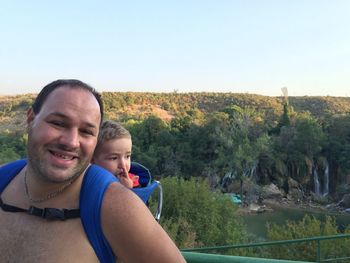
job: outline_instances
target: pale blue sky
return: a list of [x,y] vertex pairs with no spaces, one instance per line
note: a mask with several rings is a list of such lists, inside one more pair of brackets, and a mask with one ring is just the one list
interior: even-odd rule
[[59,1],[35,0],[0,1],[0,94],[38,93],[43,86],[57,78],[77,78],[90,84],[100,91],[119,91],[182,92],[228,92],[251,93],[274,96],[281,96],[281,88],[287,86],[290,95],[299,96],[310,95],[350,96],[350,1],[346,0],[187,0],[99,1],[63,0]]

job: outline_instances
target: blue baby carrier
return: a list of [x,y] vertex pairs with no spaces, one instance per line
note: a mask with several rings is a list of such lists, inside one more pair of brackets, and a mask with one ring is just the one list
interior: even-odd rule
[[134,193],[140,197],[146,205],[148,205],[150,197],[156,189],[158,189],[157,206],[157,208],[154,215],[155,219],[159,222],[161,214],[163,201],[163,190],[161,185],[159,181],[155,180],[153,180],[150,172],[147,168],[140,164],[136,162],[132,162],[131,164],[130,173],[134,174],[139,176],[139,182],[141,187],[132,189]]

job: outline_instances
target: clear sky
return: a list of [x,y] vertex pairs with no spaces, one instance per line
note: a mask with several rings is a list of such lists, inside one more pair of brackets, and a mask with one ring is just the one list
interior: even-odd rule
[[280,96],[282,87],[287,87],[291,96],[317,95],[350,96],[350,0],[163,0],[115,1],[63,0],[58,1],[36,0],[0,0],[0,94],[38,93],[44,85],[59,78],[76,78],[88,83],[100,91],[118,91],[181,92],[233,92]]

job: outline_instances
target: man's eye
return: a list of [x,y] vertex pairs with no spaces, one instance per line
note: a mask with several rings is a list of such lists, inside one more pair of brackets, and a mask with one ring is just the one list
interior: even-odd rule
[[63,126],[63,122],[57,121],[49,121],[49,123],[53,124],[53,125],[62,127]]
[[95,136],[95,133],[93,131],[89,130],[81,130],[81,134],[82,133],[85,135],[91,136]]

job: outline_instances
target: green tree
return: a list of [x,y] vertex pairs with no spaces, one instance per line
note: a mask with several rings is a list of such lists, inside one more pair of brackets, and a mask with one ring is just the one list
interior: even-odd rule
[[276,127],[274,127],[271,131],[272,134],[280,134],[281,130],[282,127],[286,127],[290,126],[291,123],[290,118],[290,109],[288,103],[285,101],[283,104],[283,113],[280,118]]
[[2,133],[4,134],[0,134],[0,165],[17,159],[24,158],[26,155],[26,151],[27,135],[25,134],[23,135],[15,133]]
[[172,132],[170,125],[158,117],[152,115],[140,122],[136,122],[132,125],[127,125],[132,135],[133,141],[133,159],[144,164],[151,170],[153,174],[160,176],[170,176],[179,174],[178,158],[176,154],[177,141],[174,132]]
[[[346,181],[346,176],[350,170],[350,158],[349,160],[350,152],[350,133],[349,135],[350,127],[350,114],[340,116],[335,116],[331,118],[327,128],[328,136],[328,144],[329,142],[328,151],[328,155],[332,168],[333,173],[332,173],[334,181],[339,185],[343,185]],[[333,185],[333,192],[338,192],[336,188],[334,183]]]
[[[254,109],[250,108],[244,109],[234,105],[223,110],[229,115],[229,123],[228,134],[226,135],[226,141],[228,137],[229,144],[224,154],[230,170],[228,173],[229,174],[240,181],[241,197],[243,197],[243,183],[248,178],[254,176],[260,157],[268,146],[269,140],[263,124],[262,124],[260,115]],[[224,141],[225,137],[221,139]]]
[[175,177],[168,177],[161,180],[165,194],[161,223],[176,243],[180,248],[200,246],[206,246],[242,243],[245,241],[246,235],[245,229],[241,221],[236,212],[237,207],[225,196],[220,193],[210,191],[208,182],[202,179],[194,179],[186,180]]
[[276,171],[283,176],[290,176],[299,182],[302,182],[306,177],[311,175],[315,159],[320,155],[323,148],[326,144],[326,136],[320,123],[308,113],[301,113],[296,114],[290,126],[282,127],[279,135],[273,137],[274,143],[274,155],[276,167]]

